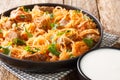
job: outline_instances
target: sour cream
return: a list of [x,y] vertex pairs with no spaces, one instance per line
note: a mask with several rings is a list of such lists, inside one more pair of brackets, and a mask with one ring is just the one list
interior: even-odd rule
[[92,80],[120,80],[120,50],[107,48],[100,48],[102,49],[95,50],[88,53],[82,58],[79,65],[80,65],[81,70],[86,76]]

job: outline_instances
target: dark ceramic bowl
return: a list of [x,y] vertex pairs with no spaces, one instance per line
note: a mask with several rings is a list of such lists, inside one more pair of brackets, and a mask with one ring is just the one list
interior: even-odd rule
[[[77,64],[77,61],[78,57],[67,60],[52,62],[36,62],[24,60],[20,60],[7,56],[3,54],[0,54],[0,59],[4,62],[9,65],[11,65],[19,69],[32,72],[45,72],[43,73],[50,72],[54,72],[66,70],[74,68],[76,68]],[[66,5],[58,4],[45,3],[41,4],[37,4],[27,5],[22,5],[26,8],[32,9],[34,6],[34,5],[45,6],[51,6],[55,7],[56,6],[60,6],[69,10],[70,9],[78,10],[82,10],[84,14],[87,14],[92,20],[93,18],[93,20],[97,25],[97,27],[100,33],[100,38],[98,42],[92,49],[94,49],[98,47],[99,47],[100,44],[102,39],[103,33],[102,27],[100,23],[93,15],[86,11],[79,8],[74,7]],[[17,8],[18,7],[14,8],[13,8],[5,12],[4,11],[4,16],[9,16],[11,11]]]

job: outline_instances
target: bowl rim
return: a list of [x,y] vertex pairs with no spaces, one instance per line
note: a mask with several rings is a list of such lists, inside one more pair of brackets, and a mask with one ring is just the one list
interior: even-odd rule
[[77,69],[80,76],[81,76],[86,80],[93,80],[91,79],[86,75],[84,73],[81,68],[80,64],[82,59],[83,59],[85,55],[89,54],[89,52],[96,51],[101,49],[104,50],[102,49],[107,49],[120,50],[120,48],[110,47],[103,47],[99,48],[91,50],[84,54],[80,57],[78,58],[77,63]]
[[[28,7],[32,6],[33,8],[35,5],[42,6],[52,6],[50,7],[60,6],[64,8],[68,8],[66,7],[74,9],[75,10],[80,10],[85,14],[86,14],[96,22],[94,23],[97,23],[100,29],[99,32],[100,30],[100,39],[99,40],[94,47],[93,46],[90,50],[96,49],[100,44],[102,42],[103,34],[103,28],[99,20],[92,14],[86,10],[84,10],[84,9],[73,6],[63,4],[53,3],[38,3],[34,4],[30,4],[17,6],[9,9],[0,14],[1,15],[2,13],[4,17],[5,15],[4,14],[8,13],[9,11],[9,13],[13,10],[21,6]],[[12,60],[24,62],[35,63],[37,64],[42,63],[48,64],[48,63],[52,64],[51,63],[55,64],[53,63],[61,63],[64,62],[62,63],[74,60],[79,58],[81,56],[77,56],[77,57],[65,60],[57,61],[49,62],[45,61],[37,62],[29,60],[25,60],[13,58],[4,54],[1,54],[0,52],[0,56],[6,57]],[[87,53],[86,51],[85,53]]]

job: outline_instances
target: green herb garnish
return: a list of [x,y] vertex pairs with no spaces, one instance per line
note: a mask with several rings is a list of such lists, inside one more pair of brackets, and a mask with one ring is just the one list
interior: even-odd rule
[[65,34],[66,33],[67,33],[71,31],[72,30],[66,30]]
[[72,54],[69,55],[70,58],[74,58],[75,56]]
[[46,11],[45,14],[50,16],[50,19],[53,19],[54,16],[53,13],[48,13],[50,12]]
[[24,7],[24,11],[26,12],[30,12],[30,9]]
[[85,15],[82,17],[86,20],[88,20],[90,18],[86,15]]
[[37,51],[40,51],[40,49],[38,48],[33,48]]
[[24,15],[20,15],[20,18],[24,18],[23,19],[27,17]]
[[29,32],[28,31],[25,27],[25,31],[29,38],[32,37],[34,36]]
[[68,30],[60,32],[59,33],[58,31],[57,36],[61,36],[62,35],[70,32],[72,30]]
[[11,46],[12,44],[12,42],[8,42],[8,44],[6,45]]
[[93,47],[93,39],[91,38],[84,38],[83,40],[90,48]]
[[0,28],[0,33],[2,33],[2,30]]
[[56,46],[57,45],[53,43],[49,46],[48,50],[54,55],[59,56],[60,54],[61,53],[57,50]]
[[4,54],[9,55],[10,51],[9,47],[11,46],[4,47],[0,46],[0,50],[2,47],[3,53]]
[[64,34],[66,32],[59,32],[58,31],[57,36],[60,36]]
[[31,53],[34,54],[36,52],[34,51],[29,47],[31,46],[26,46],[25,49],[26,51]]
[[53,30],[57,28],[58,26],[59,25],[55,23],[51,23],[50,25]]
[[71,52],[72,50],[71,49],[67,49],[66,52]]
[[22,24],[22,27],[25,27],[25,24]]
[[48,12],[47,10],[45,13],[46,15],[50,13]]
[[50,19],[53,19],[54,17],[53,13],[50,13],[52,14],[48,14],[50,15]]
[[41,50],[39,48],[35,48],[31,49],[30,46],[26,46],[25,49],[26,51],[32,53],[33,54],[39,51]]
[[13,39],[13,44],[20,45],[26,45],[25,41],[21,39],[17,38]]

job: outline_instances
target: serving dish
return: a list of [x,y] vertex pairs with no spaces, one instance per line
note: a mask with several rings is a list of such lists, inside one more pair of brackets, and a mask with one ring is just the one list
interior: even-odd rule
[[[54,72],[61,71],[73,68],[76,68],[77,61],[78,57],[77,57],[70,59],[61,61],[49,62],[36,62],[25,60],[20,60],[13,58],[10,57],[3,54],[0,54],[0,59],[8,65],[8,64],[13,66],[17,68],[25,71],[36,72],[43,72],[45,73],[50,72]],[[42,4],[38,4],[26,5],[22,5],[26,8],[31,9],[35,6],[33,5],[44,6],[50,6],[54,7],[56,6],[60,6],[69,10],[70,9],[78,10],[82,10],[85,15],[86,13],[88,17],[89,16],[92,20],[93,18],[93,20],[97,25],[97,27],[100,33],[100,38],[97,44],[92,48],[90,49],[93,49],[98,48],[100,44],[102,39],[103,33],[102,27],[100,23],[93,15],[86,11],[78,8],[66,5],[59,4],[55,4],[46,3]],[[4,16],[9,16],[11,11],[17,8],[18,7],[11,9],[5,12],[4,11]]]
[[104,47],[100,48],[91,50],[80,57],[79,58],[77,62],[77,66],[79,77],[82,80],[102,80],[100,79],[105,80],[113,80],[120,79],[119,74],[120,72],[118,71],[120,63],[119,65],[120,54],[118,53],[120,53],[120,49],[119,48],[107,47]]

